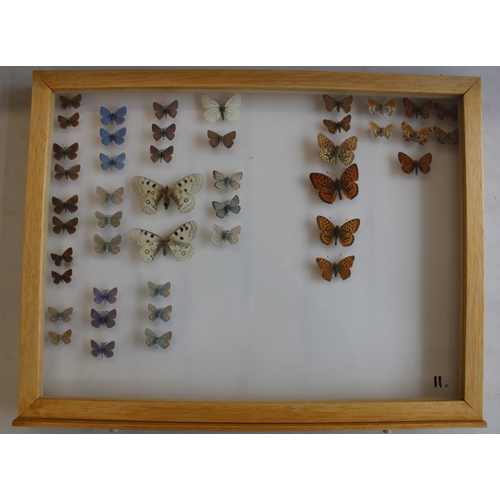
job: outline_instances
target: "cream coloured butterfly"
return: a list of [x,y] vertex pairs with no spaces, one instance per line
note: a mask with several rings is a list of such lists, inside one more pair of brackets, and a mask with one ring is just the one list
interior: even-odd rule
[[167,210],[169,206],[169,198],[174,199],[180,213],[187,213],[194,209],[195,205],[195,199],[193,195],[199,192],[203,184],[203,176],[200,174],[191,174],[176,182],[172,187],[165,187],[153,180],[140,176],[133,177],[131,181],[134,192],[141,197],[140,204],[140,208],[142,212],[148,215],[156,213],[160,201],[164,196],[164,205]]
[[193,256],[195,248],[191,241],[196,236],[197,228],[197,223],[193,220],[180,226],[174,231],[164,238],[159,235],[147,230],[137,228],[131,229],[129,233],[134,243],[140,246],[140,255],[144,262],[148,263],[152,263],[161,249],[166,256],[168,248],[176,258],[181,261],[185,261],[189,259]]
[[220,119],[224,120],[226,117],[228,121],[237,121],[241,115],[241,111],[239,108],[242,102],[242,97],[240,93],[237,93],[226,100],[225,104],[221,104],[207,94],[202,94],[202,105],[205,109],[204,116],[207,121],[211,122],[215,122]]
[[238,243],[239,239],[238,237],[241,231],[241,226],[237,226],[229,230],[225,230],[216,224],[213,224],[212,232],[213,231],[212,241],[218,245],[225,241],[232,245]]

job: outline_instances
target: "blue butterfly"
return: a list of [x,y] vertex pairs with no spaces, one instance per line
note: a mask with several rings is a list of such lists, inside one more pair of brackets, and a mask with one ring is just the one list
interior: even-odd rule
[[212,203],[213,207],[216,211],[216,216],[220,218],[224,218],[231,212],[237,214],[240,212],[241,208],[239,205],[239,198],[236,194],[230,201],[219,202],[213,201]]
[[115,123],[119,125],[123,124],[125,120],[125,116],[127,113],[127,109],[125,105],[113,113],[105,107],[100,107],[100,115],[102,116],[101,120],[102,124],[107,125]]
[[114,133],[110,133],[106,130],[102,128],[100,129],[101,143],[107,146],[114,142],[118,145],[122,145],[125,140],[124,138],[126,134],[126,127],[120,129]]
[[126,158],[126,154],[122,153],[115,157],[113,156],[111,157],[101,153],[100,156],[101,168],[106,171],[112,167],[114,167],[118,170],[122,170],[125,165],[124,161]]

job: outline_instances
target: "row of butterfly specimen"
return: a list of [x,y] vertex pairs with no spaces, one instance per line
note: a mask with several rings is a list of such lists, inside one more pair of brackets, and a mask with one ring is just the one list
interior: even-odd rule
[[[160,120],[169,116],[172,118],[176,118],[178,107],[178,101],[174,100],[170,104],[164,105],[157,102],[153,102],[153,108],[157,119]],[[153,137],[155,141],[166,140],[172,141],[175,136],[176,126],[174,122],[167,127],[162,128],[156,124],[152,124]],[[154,164],[159,161],[169,163],[172,159],[174,151],[173,145],[161,150],[151,144],[150,149],[151,160]]]
[[[79,124],[80,114],[77,112],[70,116],[66,116],[58,115],[57,119],[61,129],[76,128]],[[79,94],[72,98],[68,98],[64,96],[59,96],[59,102],[61,109],[65,110],[69,108],[70,109],[77,109],[80,107],[82,100],[82,96],[83,95]]]
[[[117,310],[114,308],[109,311],[103,310],[97,310],[92,307],[90,312],[91,320],[91,326],[97,329],[104,327],[108,329],[113,328],[116,324]],[[101,289],[93,287],[94,302],[99,305],[104,304],[114,304],[117,302],[118,288],[114,287],[110,289],[105,288]],[[104,357],[109,358],[114,355],[115,341],[105,342],[101,342],[99,343],[92,339],[91,340],[91,354],[95,357]]]
[[[426,127],[420,130],[415,130],[407,123],[404,120],[401,124],[401,128],[403,133],[402,137],[405,142],[413,142],[420,145],[425,145],[432,132],[436,135],[437,141],[441,144],[450,144],[454,145],[458,144],[458,128],[448,133],[438,126]],[[389,139],[394,129],[394,124],[390,124],[384,127],[381,127],[372,121],[369,122],[372,135],[376,138],[383,137]]]
[[[71,321],[71,316],[73,312],[73,308],[71,307],[65,309],[61,312],[54,308],[49,306],[48,309],[49,319],[52,323],[56,323],[60,321],[64,323],[67,323]],[[48,334],[50,338],[53,345],[58,345],[61,343],[65,345],[69,344],[71,341],[72,330],[68,328],[63,334],[58,334],[57,332],[49,331]]]
[[[151,329],[146,328],[144,333],[146,346],[150,348],[160,347],[161,349],[165,349],[169,347],[173,332],[169,331],[157,336]],[[151,298],[167,298],[170,294],[170,290],[171,286],[170,282],[157,284],[150,281],[147,282],[148,294]],[[152,304],[148,304],[148,319],[151,321],[155,321],[159,319],[164,322],[168,322],[170,319],[170,314],[172,310],[171,304],[165,307],[157,308]]]

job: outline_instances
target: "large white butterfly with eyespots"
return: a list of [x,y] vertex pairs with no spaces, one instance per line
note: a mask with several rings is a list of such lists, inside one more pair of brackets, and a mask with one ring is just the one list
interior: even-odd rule
[[169,206],[169,198],[173,199],[181,213],[187,213],[194,209],[195,205],[195,199],[193,195],[199,192],[203,184],[203,176],[200,174],[191,174],[179,180],[171,187],[165,187],[153,180],[140,176],[133,177],[131,181],[134,192],[141,197],[140,206],[141,211],[148,215],[156,213],[160,201],[164,196],[164,205],[167,210]]
[[237,93],[228,98],[225,104],[221,104],[207,94],[202,94],[202,105],[205,109],[204,116],[207,121],[211,122],[215,122],[220,119],[224,120],[226,117],[228,121],[237,121],[241,115],[241,111],[239,108],[242,102],[242,97],[240,93]]
[[140,246],[140,255],[144,262],[148,263],[152,263],[161,249],[166,257],[169,248],[174,257],[181,261],[186,261],[192,257],[195,249],[194,245],[190,243],[196,235],[197,229],[197,223],[193,220],[180,226],[174,231],[164,238],[159,235],[147,230],[137,228],[131,229],[129,233],[134,243]]

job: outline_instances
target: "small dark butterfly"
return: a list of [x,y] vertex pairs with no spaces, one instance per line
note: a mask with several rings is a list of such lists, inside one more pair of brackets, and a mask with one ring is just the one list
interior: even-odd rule
[[339,133],[343,130],[347,132],[350,129],[351,115],[347,115],[339,122],[335,122],[331,120],[323,120],[324,125],[326,126],[329,132],[334,134],[338,131]]
[[93,340],[90,341],[92,347],[91,354],[95,357],[100,357],[104,356],[107,358],[111,358],[114,354],[113,350],[115,347],[115,340],[108,343],[103,342],[99,345]]
[[154,146],[151,145],[150,148],[151,160],[155,163],[159,160],[160,162],[164,161],[168,164],[172,159],[172,157],[174,152],[174,148],[173,146],[169,146],[169,147],[163,150],[159,150]]
[[176,124],[172,124],[168,127],[164,128],[162,128],[155,124],[152,124],[152,128],[153,136],[156,141],[158,141],[161,139],[167,139],[170,141],[172,141],[175,135],[176,128]]
[[99,304],[103,303],[107,303],[114,304],[117,300],[116,296],[118,292],[118,288],[116,287],[110,290],[106,289],[99,290],[98,288],[93,288],[94,300],[95,303]]
[[91,324],[94,328],[98,328],[104,326],[107,328],[111,328],[115,326],[116,322],[114,321],[117,315],[116,309],[109,311],[96,311],[95,309],[91,309],[91,317],[92,319]]
[[459,141],[458,129],[451,132],[447,132],[440,128],[441,127],[434,126],[433,129],[436,136],[437,140],[440,144],[448,144],[457,145]]
[[80,107],[82,99],[82,96],[83,95],[79,94],[72,98],[67,98],[64,96],[59,96],[60,103],[60,107],[63,109],[72,108],[76,109]]
[[57,267],[60,267],[63,261],[69,264],[73,261],[73,251],[72,247],[69,247],[68,249],[64,251],[62,255],[54,254],[56,253],[51,253],[51,257]]
[[126,127],[124,127],[113,133],[111,133],[104,129],[100,127],[100,132],[101,140],[102,144],[108,146],[114,142],[115,144],[120,145],[124,143],[127,130]]
[[57,161],[67,157],[69,160],[73,160],[77,157],[77,153],[79,146],[77,142],[68,147],[62,147],[54,142],[53,147],[54,157]]
[[61,180],[64,178],[67,180],[77,180],[79,177],[79,173],[81,168],[79,164],[74,166],[66,169],[57,163],[54,167],[56,180]]
[[49,336],[51,339],[51,343],[54,345],[58,345],[62,342],[66,345],[70,343],[71,341],[72,330],[70,329],[68,330],[62,334],[58,334],[54,332],[50,331],[48,332]]
[[351,95],[344,98],[340,100],[337,100],[331,96],[324,94],[323,98],[325,105],[326,111],[332,112],[335,108],[339,113],[341,109],[346,113],[350,112],[351,108],[351,105],[353,101],[353,96]]
[[403,104],[405,109],[405,113],[407,117],[411,118],[415,117],[416,118],[420,117],[423,119],[429,118],[430,112],[432,108],[432,101],[430,100],[426,101],[420,105],[417,105],[407,98],[403,98]]
[[77,211],[78,207],[77,205],[78,201],[78,195],[74,195],[65,202],[56,197],[52,197],[52,203],[54,207],[54,212],[61,215],[63,211],[73,213]]
[[169,115],[173,118],[176,116],[178,107],[178,101],[174,100],[173,102],[165,106],[162,105],[156,102],[153,103],[153,107],[155,112],[155,116],[160,119]]
[[458,120],[458,106],[456,105],[448,109],[446,108],[441,104],[436,102],[434,106],[437,111],[437,115],[438,119],[443,120],[447,119],[446,120],[450,119],[455,121]]
[[101,123],[107,125],[115,123],[118,125],[124,124],[126,113],[127,115],[127,110],[126,106],[121,106],[117,111],[113,112],[104,107],[100,107]]
[[58,321],[63,321],[61,322],[67,323],[71,321],[71,316],[73,312],[73,308],[71,307],[66,309],[61,312],[58,311],[54,308],[49,306],[48,309],[49,316],[49,320],[54,323]]
[[60,274],[54,271],[51,272],[52,277],[55,284],[59,284],[62,282],[66,283],[70,283],[71,281],[71,277],[73,272],[72,269],[69,269],[62,274]]
[[406,174],[411,174],[414,170],[417,176],[419,169],[422,174],[428,174],[431,169],[430,164],[432,160],[432,154],[428,153],[421,157],[418,161],[414,160],[410,157],[404,153],[398,152],[398,159],[402,165],[401,167],[402,171]]
[[64,222],[57,217],[55,215],[52,219],[53,226],[54,224],[53,230],[55,234],[59,234],[62,232],[68,232],[68,234],[74,234],[76,231],[76,227],[78,224],[78,218],[74,218],[66,222]]
[[65,117],[61,115],[58,116],[58,120],[60,128],[65,129],[69,127],[77,127],[79,124],[79,120],[80,116],[79,113],[75,113],[70,117]]
[[213,207],[216,211],[216,216],[220,218],[224,218],[231,212],[238,215],[241,209],[239,205],[239,198],[236,194],[230,201],[219,202],[213,201],[212,203]]
[[209,139],[209,143],[212,148],[216,148],[219,144],[223,144],[228,149],[232,147],[234,143],[236,136],[236,132],[234,131],[228,133],[224,135],[221,135],[213,131],[207,130],[207,135]]

